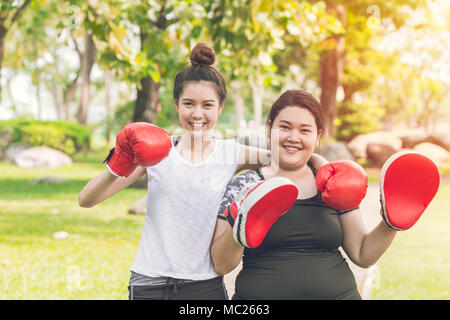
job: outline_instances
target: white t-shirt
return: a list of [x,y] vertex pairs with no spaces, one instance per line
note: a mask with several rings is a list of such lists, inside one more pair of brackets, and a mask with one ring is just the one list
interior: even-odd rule
[[147,210],[143,230],[136,257],[130,270],[148,277],[168,277],[181,279],[200,280],[210,279],[219,276],[214,270],[210,256],[210,247],[217,218],[217,213],[227,185],[234,176],[239,158],[240,146],[235,140],[214,140],[213,150],[209,156],[201,162],[193,164],[183,158],[178,152],[173,145],[167,157],[155,166],[147,167],[148,183]]

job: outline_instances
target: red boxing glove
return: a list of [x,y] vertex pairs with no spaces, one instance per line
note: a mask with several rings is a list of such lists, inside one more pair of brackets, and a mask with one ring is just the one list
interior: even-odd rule
[[316,177],[316,186],[322,193],[322,200],[331,207],[341,211],[348,211],[357,208],[366,194],[368,183],[368,178],[363,168],[355,162],[347,160],[343,160],[323,165],[318,171]]
[[298,190],[295,184],[288,179],[283,177],[273,177],[255,185],[249,185],[240,191],[234,202],[226,208],[224,213],[233,229],[233,236],[236,242],[245,247],[252,248],[258,247],[265,237],[268,231],[278,218],[290,209],[295,202],[298,196]]
[[127,177],[134,171],[137,165],[146,166],[151,166],[157,164],[169,154],[172,144],[170,135],[164,130],[153,124],[142,122],[135,122],[127,125],[119,132],[116,138],[116,146],[113,148],[105,161],[109,170],[116,176]]

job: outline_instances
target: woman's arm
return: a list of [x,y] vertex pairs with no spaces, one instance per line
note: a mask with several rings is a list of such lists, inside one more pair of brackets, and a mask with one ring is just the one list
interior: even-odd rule
[[314,153],[313,153],[311,157],[310,162],[313,168],[317,170],[321,169],[319,168],[326,164],[329,163],[325,158],[318,154]]
[[382,220],[376,228],[369,232],[367,230],[362,219],[360,209],[356,209],[340,217],[343,228],[344,235],[343,248],[351,260],[357,265],[361,267],[366,268],[376,263],[378,260],[390,246],[397,232],[389,227]]
[[220,275],[224,275],[232,271],[239,263],[242,257],[244,247],[240,246],[234,239],[232,229],[227,221],[222,219],[217,219],[215,230],[210,250],[212,260],[215,271]]
[[78,198],[80,207],[90,208],[101,202],[137,181],[143,174],[146,174],[146,170],[144,167],[138,166],[128,178],[126,179],[121,178],[114,175],[107,170],[103,172],[89,181],[80,193]]
[[240,154],[236,171],[236,173],[242,170],[253,169],[259,168],[265,165],[270,163],[271,151],[265,149],[248,146],[240,144]]

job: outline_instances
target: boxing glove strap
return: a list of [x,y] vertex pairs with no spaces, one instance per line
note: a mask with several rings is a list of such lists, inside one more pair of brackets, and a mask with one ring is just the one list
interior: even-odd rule
[[111,149],[107,157],[103,162],[104,164],[105,162],[108,163],[114,153],[115,149],[115,147]]
[[113,148],[108,156],[105,160],[107,167],[111,173],[119,177],[123,177],[128,178],[133,171],[134,171],[137,165],[125,157],[119,152],[122,149],[118,148]]
[[360,208],[360,206],[353,208],[348,210],[340,211],[337,213],[338,216],[343,215],[347,213]]
[[234,227],[235,220],[234,219],[230,211],[230,207],[228,206],[226,209],[227,214],[225,215],[227,220],[232,228]]

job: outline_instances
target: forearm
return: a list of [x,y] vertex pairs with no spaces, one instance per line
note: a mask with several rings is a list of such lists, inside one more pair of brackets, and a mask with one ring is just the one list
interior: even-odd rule
[[90,208],[107,198],[107,191],[111,186],[118,178],[112,174],[107,170],[106,170],[100,174],[89,181],[79,194],[78,200],[81,207]]
[[215,237],[211,245],[211,257],[215,271],[222,275],[226,274],[232,271],[239,263],[242,257],[243,252],[244,248],[237,243],[236,242],[233,237],[232,229],[227,225],[222,231],[220,235]]
[[368,267],[376,263],[380,257],[384,254],[391,244],[397,232],[389,227],[382,221],[377,227],[365,236],[362,243],[359,255],[359,260],[357,264],[363,267]]
[[260,168],[270,163],[271,155],[271,151],[265,149],[241,145],[240,155],[236,172],[243,170]]

